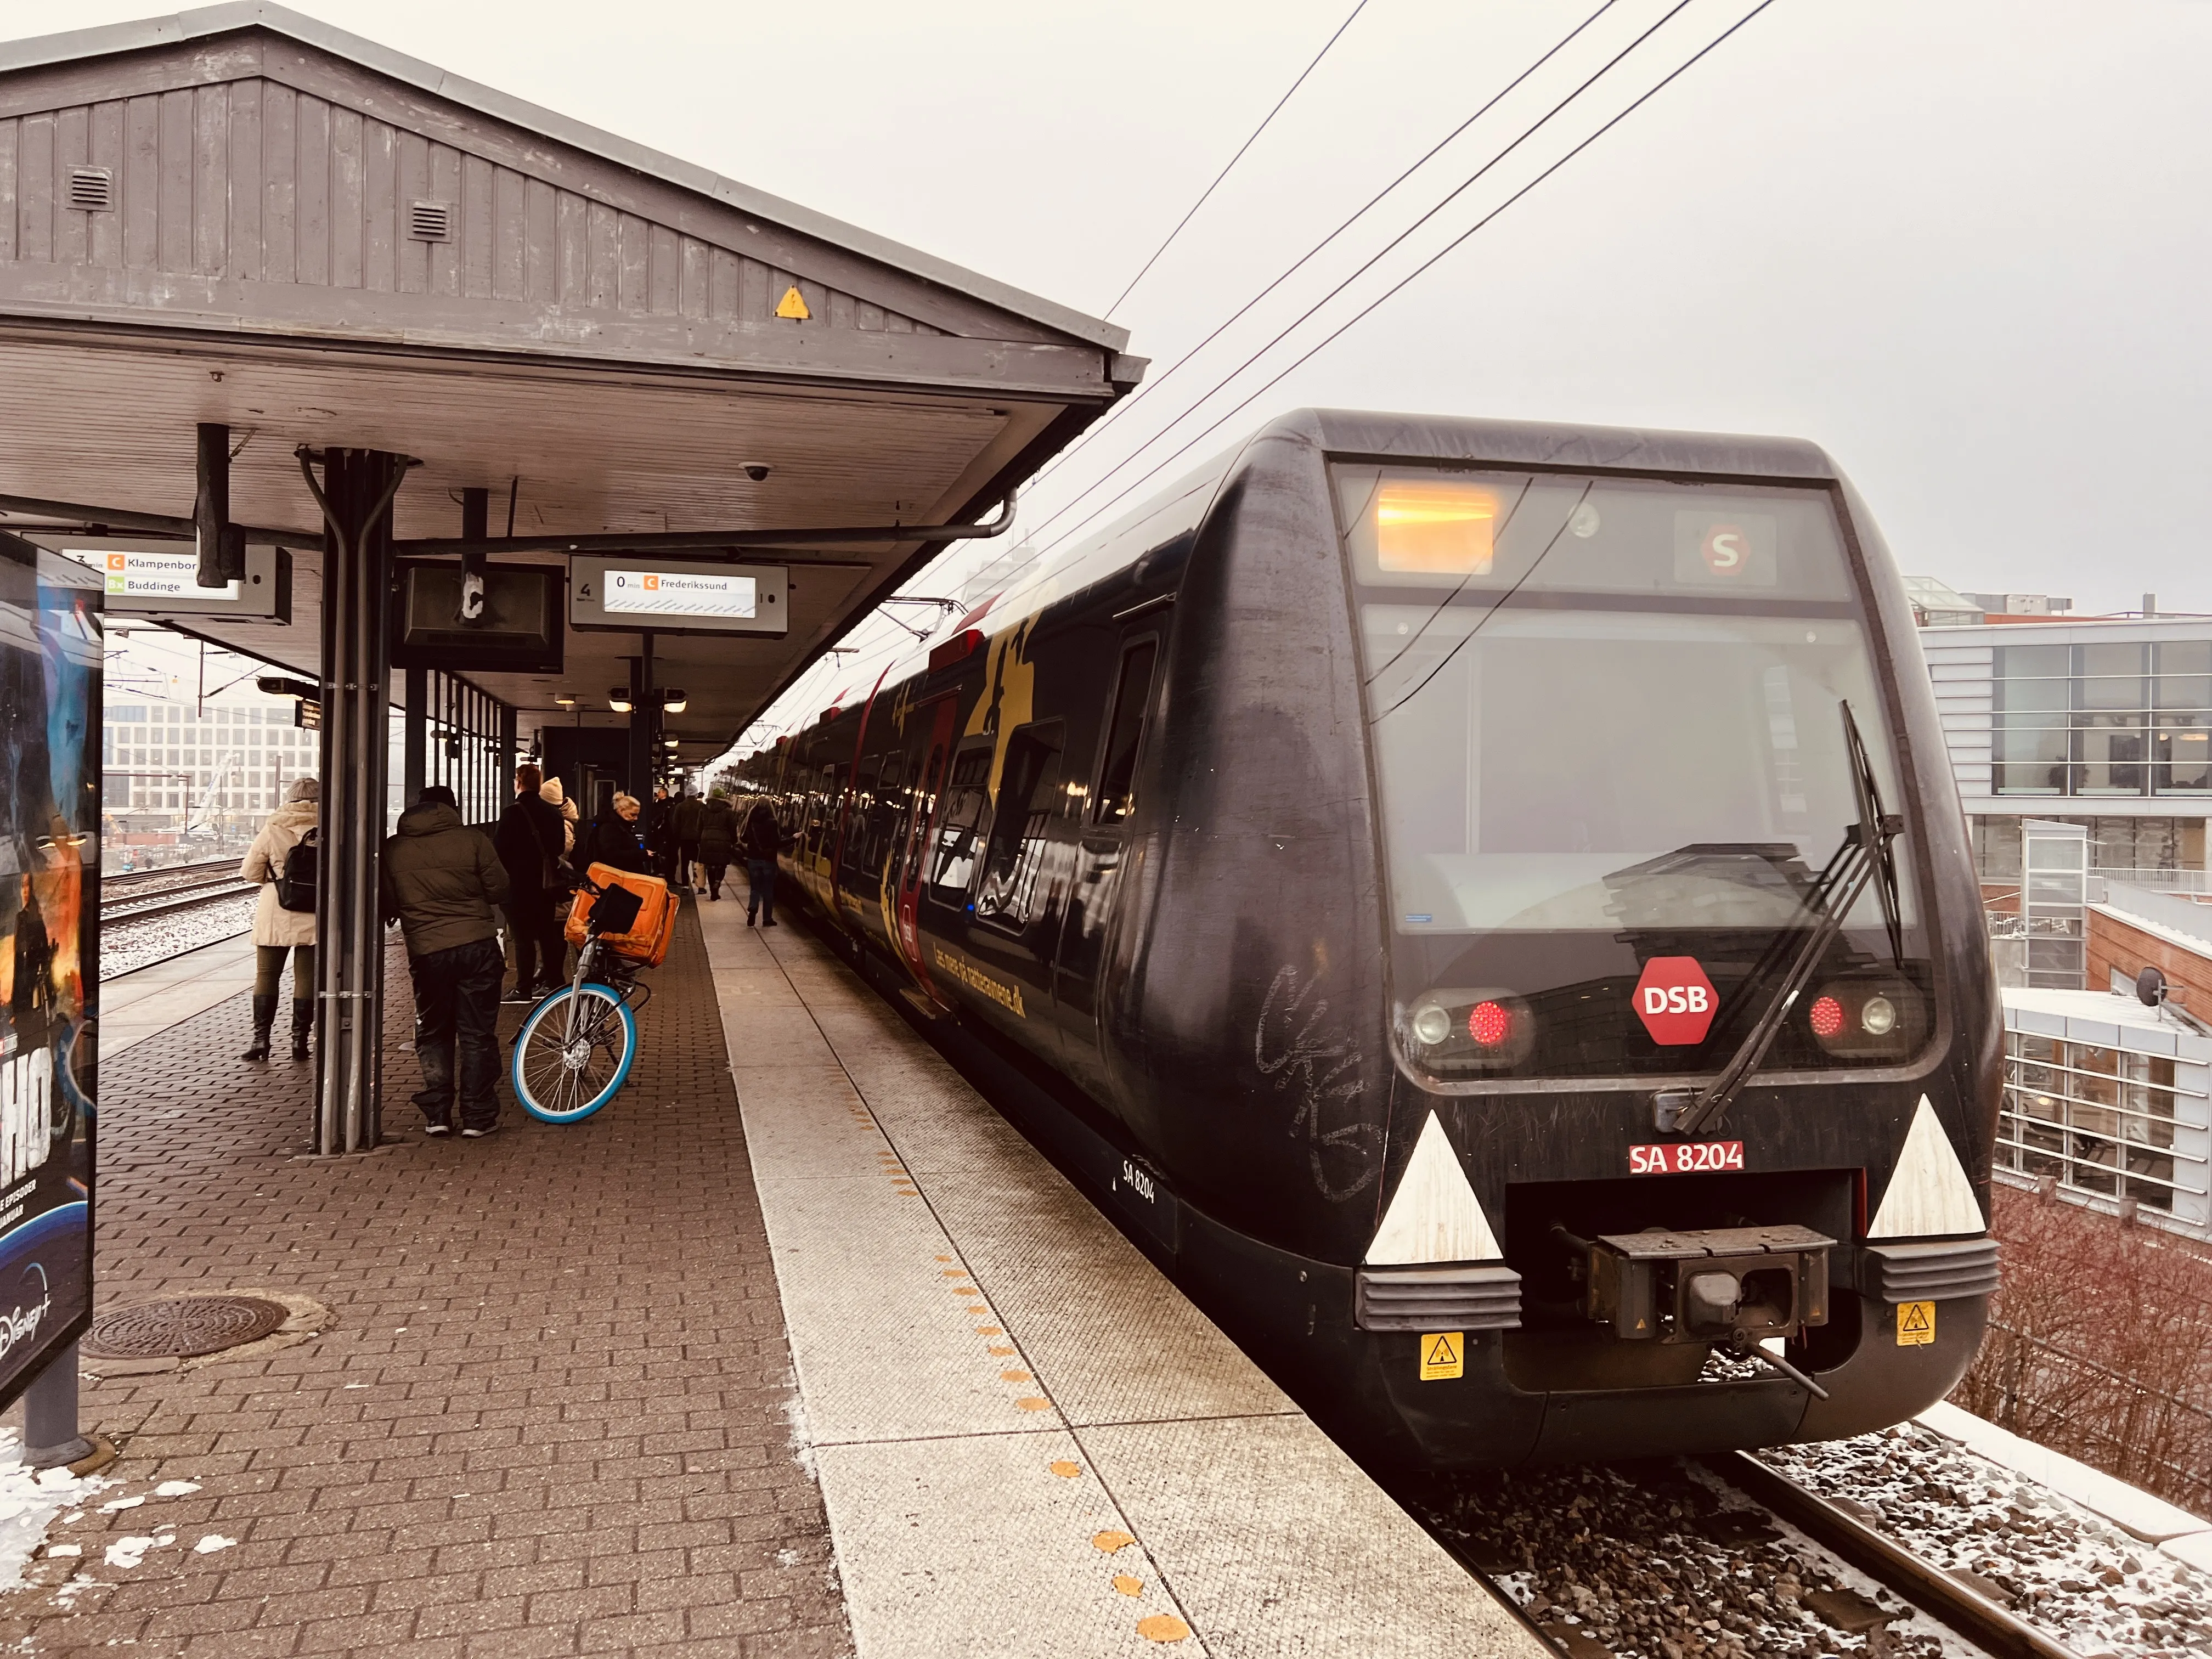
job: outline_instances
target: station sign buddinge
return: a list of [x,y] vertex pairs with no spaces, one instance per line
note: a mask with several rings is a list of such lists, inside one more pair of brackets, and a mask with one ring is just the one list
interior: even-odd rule
[[290,617],[290,553],[283,548],[258,544],[247,548],[246,576],[211,588],[198,586],[198,556],[191,543],[48,537],[41,534],[33,539],[100,575],[105,611],[149,617],[216,616],[289,623]]
[[0,794],[0,1407],[13,1401],[54,1356],[78,1336],[90,1319],[97,965],[97,927],[102,663],[100,617],[111,573],[0,537],[0,765],[14,787]]

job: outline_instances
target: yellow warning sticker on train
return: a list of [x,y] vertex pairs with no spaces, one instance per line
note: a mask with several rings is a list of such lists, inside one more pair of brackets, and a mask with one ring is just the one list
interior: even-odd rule
[[1424,1334],[1420,1338],[1420,1381],[1455,1379],[1462,1377],[1464,1373],[1464,1339],[1462,1332]]
[[1897,1312],[1897,1342],[1899,1346],[1931,1346],[1936,1339],[1936,1304],[1932,1300],[1899,1304]]
[[776,307],[775,314],[779,318],[799,320],[809,319],[811,313],[798,286],[794,284],[788,288]]

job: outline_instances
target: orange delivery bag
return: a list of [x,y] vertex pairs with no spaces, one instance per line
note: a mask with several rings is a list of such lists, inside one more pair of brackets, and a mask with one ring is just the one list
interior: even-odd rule
[[[630,908],[629,896],[634,896],[637,909],[634,921],[622,932],[601,932],[600,941],[617,955],[643,966],[658,966],[664,961],[671,944],[678,908],[664,879],[654,876],[629,872],[595,861],[586,870],[588,886],[577,890],[563,931],[568,943],[580,949],[589,939],[588,921],[596,905],[607,902],[610,916]],[[609,902],[609,895],[617,889],[625,897]],[[591,887],[610,890],[608,894],[592,892]]]

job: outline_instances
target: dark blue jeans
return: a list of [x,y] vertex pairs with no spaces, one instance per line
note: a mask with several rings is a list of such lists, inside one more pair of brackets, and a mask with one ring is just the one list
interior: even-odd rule
[[500,1117],[496,1084],[500,1063],[496,1023],[505,968],[497,940],[485,939],[409,958],[416,1004],[416,1048],[424,1086],[411,1097],[431,1123],[450,1123],[457,1086],[463,1127],[491,1127]]
[[774,860],[748,858],[746,864],[750,890],[748,920],[774,922],[773,907],[777,866]]

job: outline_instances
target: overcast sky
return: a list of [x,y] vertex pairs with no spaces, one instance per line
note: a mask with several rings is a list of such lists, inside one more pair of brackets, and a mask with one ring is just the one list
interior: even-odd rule
[[[1972,588],[2068,593],[2084,609],[2212,608],[2204,532],[2212,218],[2212,0],[1777,0],[1739,33],[1194,451],[1192,459],[1303,403],[1793,434],[1822,443],[1861,486],[1905,570]],[[1101,312],[1351,9],[1352,0],[797,4],[569,3],[569,0],[308,0],[301,9],[411,54],[1080,308]],[[1158,371],[1599,5],[1599,0],[1374,0],[1116,317]],[[1673,0],[1617,0],[1578,45],[1475,127],[1241,331],[1130,412],[1115,432],[1145,438],[1674,4]],[[1757,3],[1692,0],[1679,16],[1297,337],[1309,343],[1475,221]],[[1126,452],[1103,439],[1069,461],[1024,507],[1034,526]],[[146,0],[54,0],[37,11],[41,30],[145,15]],[[1060,531],[1150,464],[1151,454],[1054,526]],[[1201,428],[1265,371],[1181,429]]]

